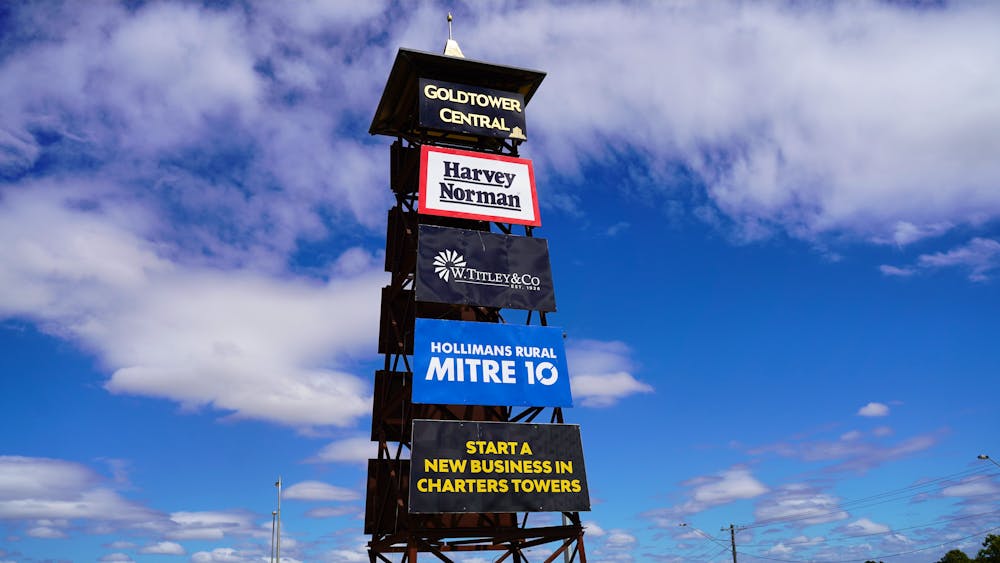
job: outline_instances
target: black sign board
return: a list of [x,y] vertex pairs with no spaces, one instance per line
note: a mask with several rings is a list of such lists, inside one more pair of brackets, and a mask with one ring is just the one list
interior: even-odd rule
[[526,140],[524,109],[524,96],[518,93],[421,78],[419,82],[419,125],[431,129],[459,132],[484,137]]
[[555,312],[556,306],[546,239],[513,236],[427,225],[419,225],[416,285],[416,300],[424,301]]
[[590,506],[579,425],[488,422],[473,422],[414,420],[412,430],[411,470],[409,492],[409,512],[414,513],[589,511]]

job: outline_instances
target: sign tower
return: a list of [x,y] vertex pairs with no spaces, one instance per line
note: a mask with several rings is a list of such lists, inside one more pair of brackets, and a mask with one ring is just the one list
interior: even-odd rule
[[[561,329],[549,326],[547,315],[557,310],[547,242],[533,235],[541,223],[532,162],[518,156],[518,147],[529,138],[524,109],[546,75],[541,72],[465,59],[456,42],[449,38],[444,55],[399,49],[369,131],[395,138],[390,148],[390,186],[397,202],[388,212],[385,268],[392,276],[382,295],[378,352],[384,356],[384,367],[375,374],[371,439],[378,443],[378,457],[368,462],[365,525],[371,562],[389,562],[390,553],[415,563],[421,551],[447,562],[449,552],[498,551],[497,560],[525,561],[528,549],[544,558],[586,561],[580,512],[591,509],[579,427],[564,423],[562,409],[573,406]],[[525,310],[523,323],[506,322],[504,310]],[[561,524],[537,514],[561,513]]]

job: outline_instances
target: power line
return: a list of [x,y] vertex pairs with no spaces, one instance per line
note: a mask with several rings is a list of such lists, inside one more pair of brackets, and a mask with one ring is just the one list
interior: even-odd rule
[[713,557],[706,562],[707,563],[711,563],[711,561],[713,561],[721,555],[728,552],[729,551],[729,547],[728,546],[723,549],[712,556]]
[[[875,532],[866,534],[854,535],[841,538],[826,538],[822,540],[813,540],[797,542],[781,543],[786,546],[808,544],[812,544],[827,543],[831,541],[840,541],[884,535],[894,534],[903,531],[932,526],[949,522],[964,520],[1000,513],[1000,510],[992,511],[957,517],[933,521],[928,523],[900,528],[896,528],[883,532]],[[750,546],[754,547],[775,545],[772,543],[754,543],[752,544],[742,544],[745,546]]]
[[[961,538],[902,552],[869,556],[864,559],[826,560],[823,563],[848,563],[863,562],[869,560],[876,560],[905,555],[942,547],[954,544],[989,533],[996,530],[1000,530],[1000,526],[996,526]],[[810,563],[810,560],[783,559],[749,553],[740,551],[740,554],[756,558],[787,563]]]
[[966,482],[978,480],[992,475],[996,472],[976,468],[948,475],[920,483],[870,496],[843,502],[824,512],[817,512],[765,519],[741,526],[744,529],[753,529],[779,523],[784,523],[819,518],[836,514],[850,509],[865,508],[916,496],[915,494],[896,498],[891,498],[899,495],[926,488],[934,488],[943,483],[963,477],[973,477]]
[[680,526],[684,527],[688,527],[703,537],[711,542],[709,549],[700,553],[697,555],[690,555],[689,558],[696,559],[702,557],[711,551],[712,544],[715,544],[714,547],[722,546],[723,550],[711,558],[715,559],[719,554],[730,551],[730,546],[720,539],[710,535],[698,528],[687,523],[681,523]]

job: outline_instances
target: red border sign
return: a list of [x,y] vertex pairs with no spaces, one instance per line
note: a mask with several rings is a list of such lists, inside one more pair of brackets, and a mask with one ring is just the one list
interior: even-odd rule
[[421,151],[418,212],[424,214],[534,226],[541,226],[533,168],[531,160],[507,156],[423,145]]

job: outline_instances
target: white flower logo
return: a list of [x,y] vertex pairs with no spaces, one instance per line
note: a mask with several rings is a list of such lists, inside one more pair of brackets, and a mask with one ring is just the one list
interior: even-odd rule
[[451,268],[456,267],[465,267],[466,262],[463,256],[453,250],[443,250],[433,259],[433,265],[437,274],[442,279],[447,282],[451,275]]

